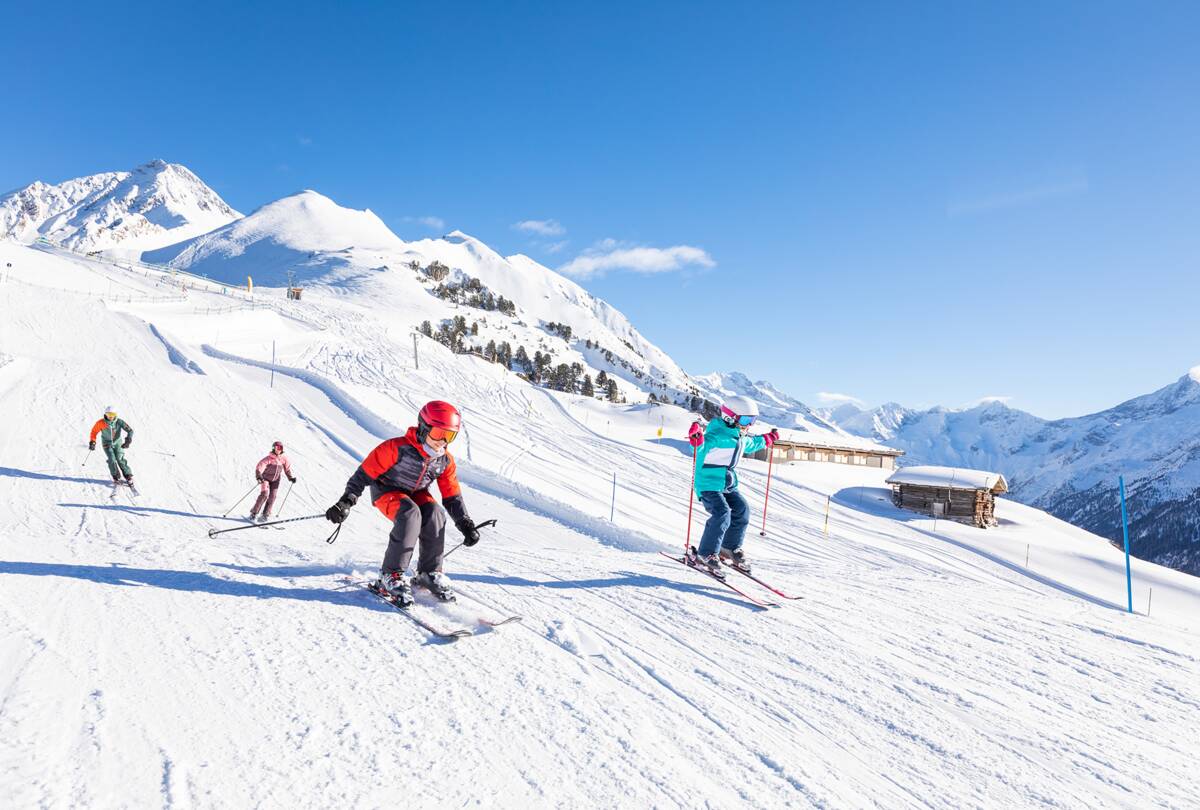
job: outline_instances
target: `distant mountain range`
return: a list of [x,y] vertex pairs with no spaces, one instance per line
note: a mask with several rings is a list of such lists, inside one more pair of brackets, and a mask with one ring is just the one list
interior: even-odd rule
[[996,470],[1008,477],[1014,497],[1105,537],[1120,538],[1117,475],[1126,476],[1134,554],[1200,576],[1200,367],[1156,392],[1093,415],[1047,421],[995,401],[968,409],[909,409],[893,403],[865,410],[851,404],[816,410],[769,384],[735,372],[689,376],[667,354],[644,338],[622,313],[563,276],[523,255],[502,256],[463,232],[409,242],[396,235],[374,213],[344,208],[313,190],[276,200],[243,217],[185,167],[156,160],[130,171],[99,174],[50,185],[38,182],[0,197],[0,236],[31,242],[39,237],[75,250],[145,258],[239,286],[252,276],[257,287],[281,287],[289,281],[351,295],[361,305],[387,306],[412,330],[428,322],[431,336],[458,350],[485,355],[501,343],[543,356],[546,365],[529,376],[558,385],[578,385],[584,374],[593,383],[603,374],[621,382],[620,396],[635,402],[653,397],[700,411],[734,393],[759,401],[765,422],[830,437],[858,436],[905,450],[904,464],[924,463]]

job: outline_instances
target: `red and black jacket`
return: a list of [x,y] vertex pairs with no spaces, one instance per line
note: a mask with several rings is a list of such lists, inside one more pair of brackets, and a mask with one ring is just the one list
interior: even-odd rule
[[419,505],[434,501],[428,489],[433,482],[437,482],[443,505],[456,523],[469,518],[462,497],[454,459],[448,451],[440,456],[429,456],[417,436],[417,427],[410,427],[405,435],[387,440],[370,452],[347,483],[344,498],[354,503],[366,487],[370,485],[372,503],[377,505],[384,496],[391,494],[407,495]]

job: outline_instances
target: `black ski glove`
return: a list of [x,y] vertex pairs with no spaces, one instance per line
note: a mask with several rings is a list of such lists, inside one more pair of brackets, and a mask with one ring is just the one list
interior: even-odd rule
[[131,437],[127,437],[123,443],[122,446],[123,449],[128,449],[131,444]]
[[261,484],[264,480],[261,476],[257,475],[256,476],[256,482]]
[[354,504],[355,500],[344,495],[340,500],[326,511],[325,516],[329,521],[338,524],[344,521],[347,516],[350,509]]
[[478,543],[480,539],[480,534],[473,520],[468,517],[456,522],[456,526],[463,535],[464,539],[464,545],[471,547]]
[[289,477],[289,481],[293,484],[296,483],[297,479],[296,477]]
[[94,440],[89,442],[89,451],[94,451],[96,446],[96,442]]

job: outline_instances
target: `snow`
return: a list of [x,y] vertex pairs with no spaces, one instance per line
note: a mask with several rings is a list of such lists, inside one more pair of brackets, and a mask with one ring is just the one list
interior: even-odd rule
[[914,466],[901,469],[891,474],[885,481],[889,484],[906,484],[924,486],[992,490],[998,487],[997,492],[1007,492],[1008,486],[1003,475],[997,473],[970,469],[933,466]]
[[38,181],[24,188],[0,196],[0,235],[29,243],[40,237],[81,252],[106,250],[131,258],[144,251],[196,236],[223,225],[241,216],[184,166],[156,160],[126,172],[111,172],[78,178],[51,185]]
[[[423,305],[404,305],[405,277],[380,273],[359,284],[314,285],[302,301],[234,311],[219,293],[188,289],[185,301],[147,274],[3,243],[0,262],[12,262],[11,280],[1,283],[0,404],[12,424],[0,444],[0,791],[9,806],[383,806],[400,796],[439,806],[873,807],[1188,806],[1194,802],[1196,684],[1200,675],[1200,580],[1134,559],[1134,614],[1125,613],[1124,556],[1107,542],[1028,507],[1001,500],[998,529],[985,531],[894,509],[881,470],[817,463],[773,465],[766,536],[759,536],[767,465],[745,459],[740,478],[755,515],[746,546],[761,575],[805,600],[765,612],[655,552],[680,548],[687,530],[690,450],[681,438],[693,415],[673,406],[615,405],[531,387],[500,367],[423,340],[416,364],[410,335]],[[524,622],[441,645],[344,578],[370,576],[383,556],[388,523],[365,504],[356,508],[333,546],[323,519],[207,537],[207,529],[236,527],[234,501],[251,486],[253,465],[275,438],[285,441],[299,479],[282,516],[319,515],[338,495],[363,454],[434,396],[462,404],[467,426],[454,446],[472,516],[499,520],[478,546],[450,555],[445,568],[464,594],[458,607],[426,609],[447,624],[475,615],[523,614]],[[109,499],[103,460],[85,450],[86,429],[110,400],[137,431],[129,455],[143,496]],[[274,340],[280,368],[271,384],[269,361]]]

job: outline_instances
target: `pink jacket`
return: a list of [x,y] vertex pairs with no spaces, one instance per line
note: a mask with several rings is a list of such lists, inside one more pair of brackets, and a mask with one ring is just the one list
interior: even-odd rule
[[281,476],[281,467],[283,472],[289,479],[293,475],[288,457],[285,453],[277,455],[273,452],[267,454],[256,466],[256,476],[266,481],[273,482],[279,480]]

